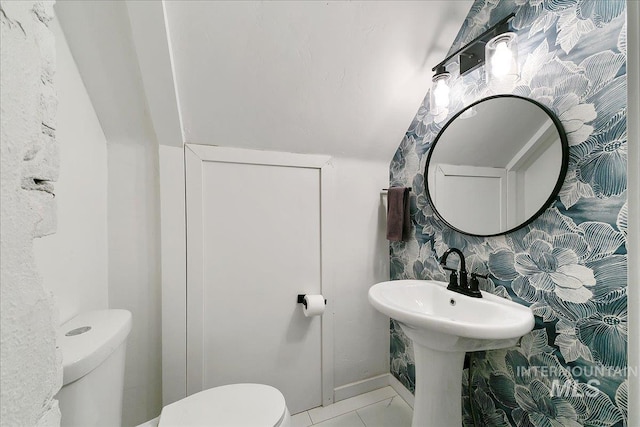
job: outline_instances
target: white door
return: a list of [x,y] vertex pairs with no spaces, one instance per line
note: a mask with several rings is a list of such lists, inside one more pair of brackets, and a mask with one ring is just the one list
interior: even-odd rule
[[323,405],[322,317],[306,318],[296,300],[298,294],[319,294],[324,292],[322,272],[322,169],[329,159],[324,156],[307,156],[189,145],[186,151],[187,206],[187,390],[189,394],[208,388],[231,383],[252,382],[272,385],[282,391],[292,414]]
[[506,173],[505,169],[481,167],[439,164],[433,177],[434,181],[435,195],[434,200],[438,210],[449,223],[460,230],[472,230],[476,234],[493,234],[500,230],[505,230],[507,223],[507,186]]

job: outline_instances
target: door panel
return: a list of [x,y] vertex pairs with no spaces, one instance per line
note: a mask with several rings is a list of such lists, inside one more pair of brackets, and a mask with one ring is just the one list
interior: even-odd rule
[[188,349],[188,393],[224,384],[250,382],[269,384],[279,389],[285,396],[290,411],[294,414],[323,404],[322,349],[322,317],[305,318],[296,299],[298,293],[322,293],[321,232],[321,169],[290,165],[208,161],[200,162],[195,178],[192,170],[187,189],[187,210],[196,209],[201,217],[201,227],[191,228],[188,222],[188,239],[199,228],[198,236],[192,236],[198,245],[190,251],[201,251],[193,259],[200,259],[201,268],[192,268],[188,273],[187,345]]
[[203,169],[204,249],[204,351],[206,355],[204,366],[204,388],[235,382],[258,382],[275,386],[285,394],[291,411],[297,412],[321,405],[321,376],[320,317],[305,318],[296,300],[297,293],[320,293],[320,235],[319,174],[315,169],[224,163],[207,163]]
[[[493,234],[493,232],[506,226],[507,218],[507,186],[506,173],[505,169],[439,164],[434,176],[435,200],[439,211],[447,220],[450,224],[462,230],[473,230],[478,234]],[[495,206],[499,206],[500,215],[495,215]]]

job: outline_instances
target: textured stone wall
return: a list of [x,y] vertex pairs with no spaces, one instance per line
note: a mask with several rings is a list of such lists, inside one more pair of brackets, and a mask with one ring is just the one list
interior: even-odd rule
[[52,181],[56,181],[58,170],[57,143],[55,139],[56,96],[53,81],[55,70],[55,51],[54,38],[48,26],[53,16],[53,2],[17,1],[1,1],[0,6],[1,46],[1,144],[0,170],[1,276],[0,383],[1,401],[0,424],[6,426],[60,425],[60,414],[57,402],[54,398],[62,383],[61,359],[56,347],[57,312],[51,294],[43,288],[34,258],[33,239],[55,231],[55,205]]

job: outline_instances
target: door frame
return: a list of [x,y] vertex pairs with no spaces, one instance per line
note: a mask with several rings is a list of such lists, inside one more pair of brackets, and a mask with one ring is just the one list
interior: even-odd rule
[[440,163],[434,170],[433,175],[427,178],[432,180],[429,184],[433,190],[432,197],[434,203],[439,195],[438,186],[438,177],[446,178],[451,177],[480,177],[497,179],[500,186],[500,224],[503,229],[508,225],[510,211],[514,208],[510,206],[510,197],[507,174],[505,169],[501,168],[461,165],[455,165]]
[[[203,222],[202,197],[187,198],[189,193],[201,194],[204,162],[233,163],[318,169],[320,177],[320,222],[321,292],[328,301],[327,309],[321,318],[321,363],[322,405],[326,406],[334,402],[333,272],[331,272],[329,230],[333,228],[331,216],[334,191],[333,167],[330,156],[301,154],[243,149],[193,144],[186,144],[182,153],[182,191],[175,182],[167,182],[179,176],[175,169],[180,169],[174,154],[164,155],[160,153],[161,183],[169,187],[161,190],[162,198],[167,199],[161,203],[163,283],[163,405],[167,404],[202,390],[202,329],[198,327],[198,318],[202,319],[202,301],[195,301],[192,297],[203,290],[203,243],[202,238]],[[173,248],[180,231],[182,232],[185,251],[187,255],[179,256],[179,251]],[[183,213],[182,224],[175,213],[181,209]],[[169,274],[170,282],[165,281],[165,269]],[[187,286],[196,292],[187,293]],[[184,280],[178,280],[182,271]],[[172,209],[174,214],[166,213]]]

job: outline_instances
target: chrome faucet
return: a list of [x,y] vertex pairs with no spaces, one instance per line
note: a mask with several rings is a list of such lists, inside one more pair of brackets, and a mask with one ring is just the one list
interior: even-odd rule
[[[440,263],[444,269],[452,272],[451,273],[447,289],[456,292],[472,297],[482,298],[481,292],[479,290],[479,283],[477,277],[487,278],[488,276],[480,275],[476,273],[471,273],[471,280],[468,284],[465,258],[462,252],[456,248],[450,248],[442,255]],[[452,253],[456,253],[460,260],[460,270],[459,283],[458,280],[458,274],[457,269],[445,266],[448,256]]]

